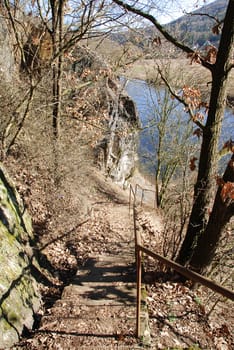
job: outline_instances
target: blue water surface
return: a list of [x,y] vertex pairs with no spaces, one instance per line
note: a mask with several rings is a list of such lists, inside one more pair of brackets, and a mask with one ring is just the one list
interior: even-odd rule
[[[167,104],[166,108],[169,115],[168,124],[169,122],[172,133],[180,133],[182,138],[188,128],[195,130],[196,128],[189,119],[189,117],[181,103],[175,100],[170,99],[167,91],[162,87],[156,88],[153,86],[142,80],[134,79],[128,80],[124,78],[120,78],[125,89],[136,105],[142,128],[142,130],[139,135],[138,155],[140,164],[146,167],[148,172],[154,172],[157,165],[156,148],[158,140],[158,136],[157,121],[164,112],[162,108],[163,104]],[[226,108],[224,118],[220,140],[220,148],[227,141],[231,139],[234,140],[234,113],[230,108]],[[170,145],[170,136],[174,140],[174,136],[167,134],[168,145]],[[195,142],[195,137],[191,137],[190,142]],[[153,125],[150,128],[149,125]]]

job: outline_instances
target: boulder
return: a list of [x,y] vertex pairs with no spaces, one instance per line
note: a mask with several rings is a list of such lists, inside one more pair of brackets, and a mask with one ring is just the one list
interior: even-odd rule
[[5,169],[0,164],[0,264],[1,268],[0,273],[0,347],[5,349],[11,346],[18,341],[20,336],[25,328],[31,329],[34,322],[34,315],[39,309],[41,302],[40,294],[37,283],[31,273],[32,265],[38,265],[34,256],[32,247],[33,241],[33,233],[31,221],[26,209]]

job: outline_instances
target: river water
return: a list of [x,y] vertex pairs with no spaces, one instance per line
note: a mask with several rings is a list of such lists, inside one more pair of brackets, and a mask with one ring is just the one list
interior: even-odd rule
[[[188,147],[198,142],[197,136],[192,136],[193,131],[197,128],[189,119],[188,115],[181,104],[177,100],[172,100],[170,94],[163,88],[157,89],[144,81],[135,79],[129,80],[122,78],[121,81],[125,89],[136,105],[142,127],[142,130],[139,135],[139,141],[138,152],[139,162],[142,169],[150,173],[154,173],[157,164],[156,149],[158,145],[158,137],[160,130],[160,122],[163,118],[169,130],[166,134],[166,147],[168,152],[173,152],[174,144],[187,143]],[[231,139],[234,140],[234,111],[226,107],[220,142],[220,147],[227,141]]]

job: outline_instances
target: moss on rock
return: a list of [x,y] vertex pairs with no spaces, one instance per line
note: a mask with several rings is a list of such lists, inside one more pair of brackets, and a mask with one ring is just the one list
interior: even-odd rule
[[40,297],[37,284],[31,274],[32,260],[33,258],[32,251],[29,247],[30,243],[33,239],[33,232],[30,218],[14,186],[6,172],[0,164],[0,264],[1,268],[0,277],[0,348],[5,348],[10,346],[17,341],[24,327],[31,328],[33,324],[33,316],[40,306]]

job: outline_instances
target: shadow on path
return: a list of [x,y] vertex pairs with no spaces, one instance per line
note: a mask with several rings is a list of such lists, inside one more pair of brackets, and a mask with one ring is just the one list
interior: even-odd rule
[[73,281],[73,286],[79,286],[79,297],[84,298],[86,301],[98,300],[100,304],[103,300],[104,303],[111,301],[126,304],[130,304],[135,303],[135,282],[136,278],[135,267],[135,263],[130,263],[123,258],[121,259],[114,256],[100,256],[96,258],[89,258],[83,268],[79,270],[79,273]]

